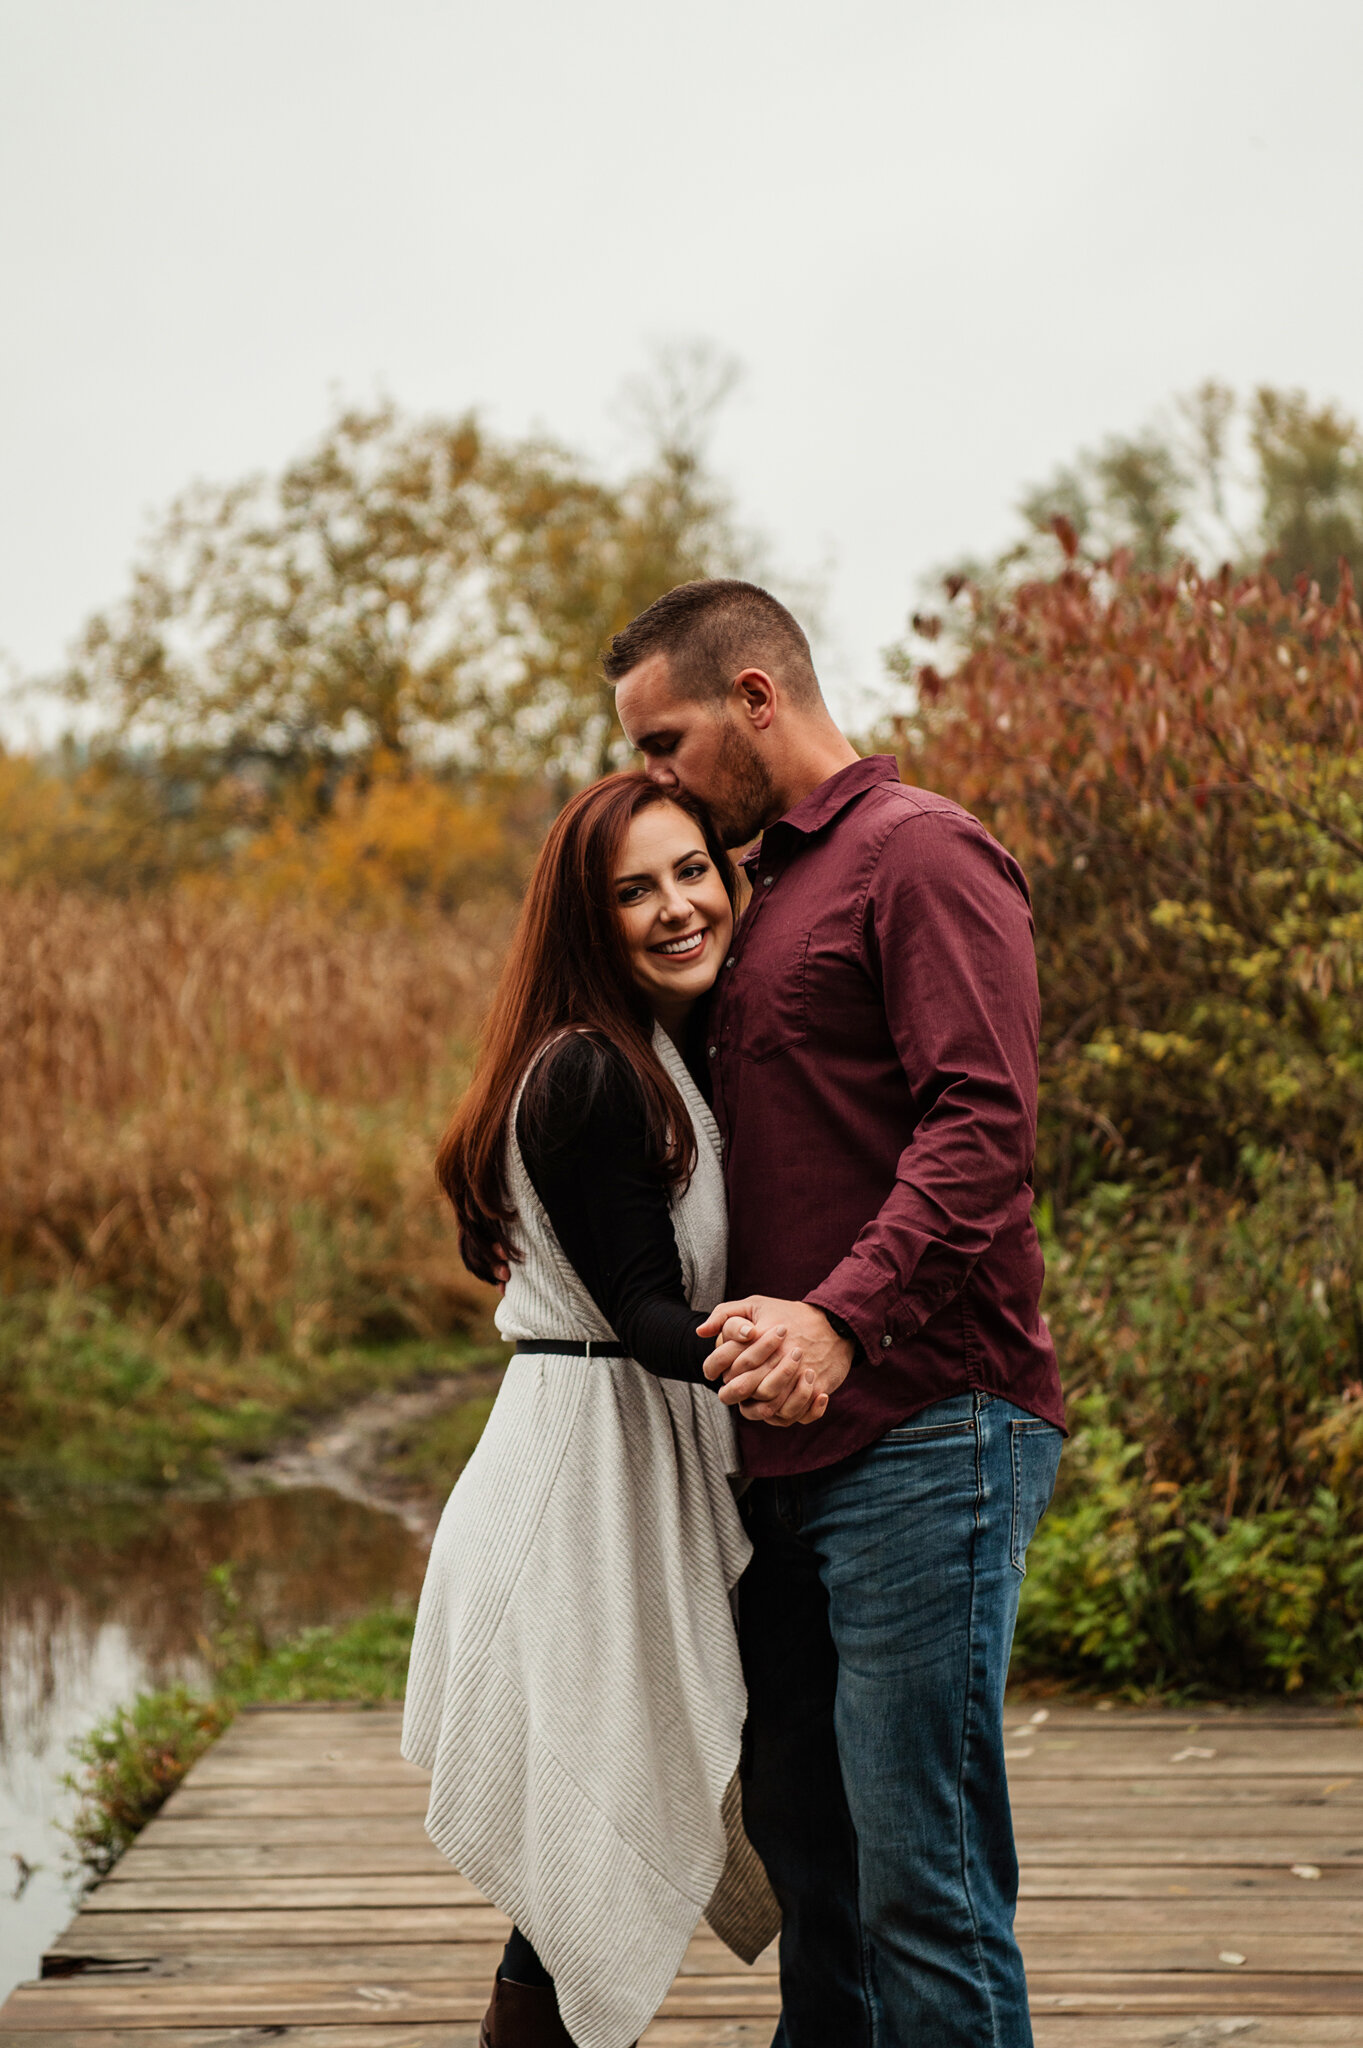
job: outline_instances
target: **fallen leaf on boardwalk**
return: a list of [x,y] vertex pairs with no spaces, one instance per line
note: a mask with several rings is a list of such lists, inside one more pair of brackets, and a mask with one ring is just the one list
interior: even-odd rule
[[1175,1753],[1171,1760],[1176,1763],[1195,1758],[1200,1759],[1211,1759],[1217,1754],[1214,1749],[1195,1746],[1188,1746]]
[[1029,1759],[1035,1753],[1031,1747],[1005,1751],[1005,1761]]
[[1239,1966],[1244,1964],[1246,1960],[1245,1955],[1238,1952],[1227,1950],[1219,1953],[1218,1959],[1221,1963],[1232,1966]]
[[1043,1724],[1051,1717],[1048,1709],[1042,1708],[1032,1714],[1030,1718],[1030,1724],[1035,1727]]
[[1318,1866],[1306,1863],[1297,1863],[1291,1866],[1291,1873],[1302,1880],[1317,1880],[1321,1878],[1322,1872]]

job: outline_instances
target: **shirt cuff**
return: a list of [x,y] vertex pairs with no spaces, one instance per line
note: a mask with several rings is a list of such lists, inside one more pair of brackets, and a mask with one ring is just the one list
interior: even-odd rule
[[842,1315],[812,1299],[808,1305],[818,1308],[838,1336],[850,1342],[853,1346],[852,1367],[866,1364],[866,1351],[857,1333]]

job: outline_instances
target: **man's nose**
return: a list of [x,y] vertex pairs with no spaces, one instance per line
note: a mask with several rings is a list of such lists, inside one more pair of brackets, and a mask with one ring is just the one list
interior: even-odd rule
[[661,788],[674,789],[680,786],[674,770],[664,761],[645,762],[645,772],[654,783]]

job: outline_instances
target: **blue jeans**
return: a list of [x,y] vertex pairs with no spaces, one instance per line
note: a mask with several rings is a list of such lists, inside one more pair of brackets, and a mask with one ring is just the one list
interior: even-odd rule
[[1031,2048],[1024,1970],[1013,1932],[1017,1869],[1003,1755],[1003,1696],[1027,1546],[1051,1496],[1062,1441],[1057,1429],[995,1396],[975,1393],[940,1401],[849,1460],[800,1477],[755,1480],[746,1498],[755,1555],[740,1588],[740,1631],[750,1703],[742,1769],[745,1823],[784,1910],[780,1960],[783,2013],[772,2048]]

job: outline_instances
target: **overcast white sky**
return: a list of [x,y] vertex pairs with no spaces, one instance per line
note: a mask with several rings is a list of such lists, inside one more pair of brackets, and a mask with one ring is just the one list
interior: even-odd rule
[[1171,393],[1203,378],[1299,384],[1363,413],[1363,117],[1363,9],[1358,0],[1122,0],[691,0],[684,8],[631,0],[0,0],[0,645],[25,674],[52,669],[89,611],[118,594],[147,519],[189,481],[279,464],[322,428],[335,393],[454,412],[475,403],[503,431],[545,426],[612,466],[627,453],[611,401],[654,337],[705,334],[743,360],[747,377],[718,429],[714,453],[745,514],[796,573],[831,565],[825,667],[849,716],[930,566],[1003,539],[1018,492],[1082,443],[1138,424]]

